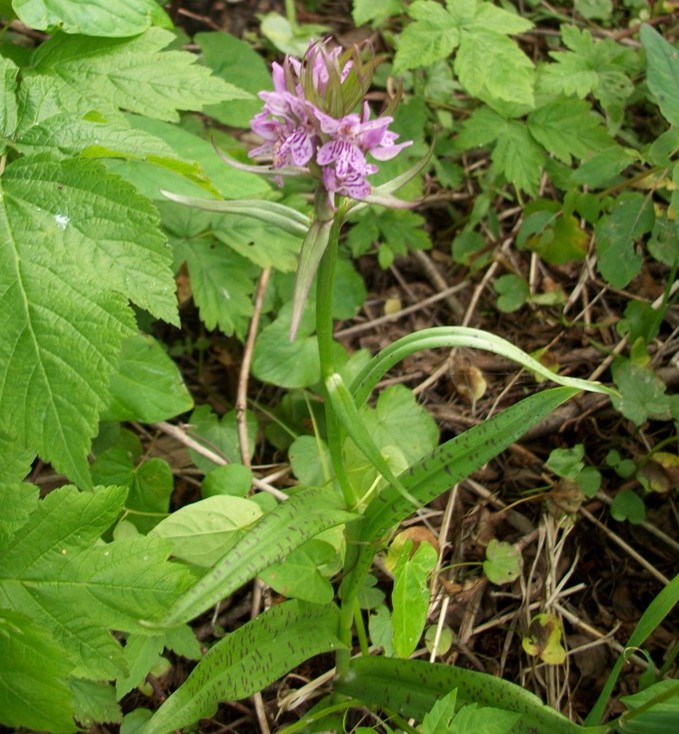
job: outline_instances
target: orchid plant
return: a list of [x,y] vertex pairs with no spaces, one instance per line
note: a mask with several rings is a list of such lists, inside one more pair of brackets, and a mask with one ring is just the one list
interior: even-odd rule
[[[210,712],[219,700],[250,696],[309,656],[328,650],[336,650],[337,689],[360,701],[362,688],[382,691],[387,703],[396,675],[407,688],[414,679],[431,682],[430,703],[446,688],[458,687],[458,703],[473,702],[519,711],[527,726],[539,725],[555,732],[570,732],[570,723],[533,696],[489,676],[432,664],[424,673],[419,665],[403,663],[396,673],[393,660],[367,658],[369,652],[358,599],[376,551],[400,522],[500,453],[563,402],[583,390],[611,392],[600,384],[556,375],[510,343],[484,331],[460,327],[438,327],[416,332],[396,341],[373,358],[348,385],[335,367],[332,312],[333,282],[342,226],[349,211],[368,205],[411,207],[414,203],[400,201],[392,195],[428,164],[426,158],[406,173],[377,188],[369,183],[380,162],[392,158],[411,144],[389,129],[394,119],[387,112],[374,118],[366,98],[378,59],[368,44],[345,51],[326,40],[311,44],[302,60],[290,57],[273,65],[273,91],[260,93],[264,108],[252,119],[252,129],[263,141],[249,153],[251,158],[271,160],[259,165],[244,165],[221,154],[227,163],[272,177],[279,185],[286,176],[308,176],[316,182],[312,219],[281,203],[262,200],[202,200],[166,193],[173,201],[209,210],[250,215],[303,237],[295,288],[290,336],[294,340],[309,291],[316,280],[316,321],[331,475],[325,487],[297,487],[291,497],[265,516],[156,623],[164,629],[191,620],[321,532],[336,525],[345,527],[346,550],[339,609],[331,605],[322,612],[313,605],[284,602],[215,645],[186,681],[158,710],[145,729],[146,734],[160,734],[191,723]],[[535,394],[437,448],[404,471],[394,466],[375,441],[360,411],[381,379],[398,362],[421,349],[472,347],[495,352],[562,386]],[[351,442],[380,475],[377,490],[361,495],[348,476],[346,446]],[[304,643],[295,643],[287,656],[275,643],[277,633],[289,635],[299,624]],[[354,630],[358,633],[362,660],[352,661]],[[514,698],[522,693],[519,709]]]

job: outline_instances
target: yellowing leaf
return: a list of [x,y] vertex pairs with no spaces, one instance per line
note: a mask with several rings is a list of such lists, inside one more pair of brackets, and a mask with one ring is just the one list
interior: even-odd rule
[[565,661],[566,653],[561,641],[562,631],[560,619],[555,615],[547,613],[542,613],[535,616],[531,622],[528,636],[523,638],[522,647],[527,654],[539,657],[543,662],[553,665],[560,665]]

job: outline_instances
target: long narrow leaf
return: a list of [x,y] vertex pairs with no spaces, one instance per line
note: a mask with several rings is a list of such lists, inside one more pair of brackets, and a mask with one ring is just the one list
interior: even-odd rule
[[392,471],[369,432],[355,404],[352,396],[339,374],[333,372],[326,381],[326,389],[330,403],[339,422],[359,450],[382,475],[401,495],[415,510],[419,505],[417,500],[409,494]]
[[339,509],[341,501],[330,488],[313,488],[299,491],[260,520],[234,547],[220,562],[179,599],[159,624],[164,627],[174,626],[188,621],[233,592],[266,568],[281,561],[308,539],[329,528],[353,519],[354,515]]
[[[422,459],[398,477],[402,485],[420,504],[426,504],[450,487],[468,476],[504,450],[530,428],[542,420],[558,406],[579,392],[576,388],[561,387],[551,389],[526,398],[517,404],[438,447],[431,455]],[[386,534],[389,530],[411,514],[413,510],[412,506],[394,487],[388,486],[372,500],[365,512],[360,530],[359,543],[350,548],[356,555],[353,572],[345,579],[344,592],[345,598],[355,590],[355,585],[361,583],[362,575],[367,569],[375,552],[374,543]]]
[[[640,647],[679,602],[679,574],[677,574],[668,585],[664,587],[649,605],[639,620],[628,641],[628,647]],[[602,718],[608,701],[619,676],[625,661],[625,656],[621,655],[616,662],[610,673],[606,682],[594,706],[587,717],[585,724],[592,726],[598,724]]]
[[485,331],[464,327],[435,327],[410,334],[392,343],[370,361],[355,379],[352,385],[352,392],[359,407],[365,402],[378,382],[388,370],[400,361],[414,353],[425,349],[463,347],[480,349],[498,354],[543,377],[564,386],[612,395],[616,393],[610,389],[597,383],[581,379],[557,375],[514,345],[502,338]]
[[169,200],[195,208],[220,213],[228,213],[251,217],[275,226],[289,234],[300,237],[305,237],[309,229],[310,221],[307,216],[288,206],[275,202],[256,199],[252,200],[234,200],[206,199],[181,195],[164,190],[160,192]]
[[183,685],[165,701],[144,728],[144,734],[164,734],[193,724],[202,718],[213,716],[220,702],[241,699],[261,690],[307,659],[320,653],[338,649],[342,645],[337,637],[338,611],[335,605],[313,605],[289,600],[271,609],[224,638],[211,648]]
[[439,698],[457,688],[457,706],[474,703],[519,713],[521,717],[512,729],[512,734],[585,734],[580,727],[546,705],[534,694],[508,681],[490,675],[443,664],[435,664],[422,661],[367,656],[354,660],[346,677],[338,683],[337,690],[373,706],[380,706],[405,716],[420,719],[430,710]]
[[301,249],[294,292],[290,332],[290,340],[294,339],[301,320],[303,310],[322,256],[327,248],[333,223],[332,220],[325,221],[315,220],[308,230]]

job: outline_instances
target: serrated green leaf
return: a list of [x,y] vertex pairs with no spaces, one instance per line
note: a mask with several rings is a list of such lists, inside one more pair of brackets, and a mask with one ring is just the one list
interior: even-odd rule
[[635,151],[617,145],[613,145],[596,154],[583,163],[573,174],[573,181],[579,184],[586,185],[591,188],[601,188],[613,180],[619,174],[636,161],[639,156]]
[[457,694],[457,689],[454,689],[434,703],[430,711],[426,713],[421,722],[420,731],[424,734],[439,734],[450,731],[451,722],[455,714]]
[[409,7],[408,13],[416,21],[410,24],[402,32],[397,52],[394,61],[394,72],[427,65],[447,57],[459,43],[460,33],[449,13],[437,3],[432,0],[418,0]]
[[630,78],[640,71],[638,53],[609,38],[595,41],[589,30],[566,25],[561,27],[563,42],[571,50],[549,52],[555,63],[541,64],[538,76],[538,88],[544,92],[569,96],[574,94],[583,99],[591,92],[602,103],[615,127],[620,126],[622,106],[627,98],[633,93],[635,87]]
[[558,159],[570,165],[572,157],[584,159],[614,143],[597,116],[593,114],[589,104],[578,99],[557,98],[536,110],[528,116],[527,123],[531,135]]
[[405,8],[403,0],[384,0],[380,3],[376,3],[372,0],[355,0],[352,4],[352,15],[355,25],[359,26],[372,21],[377,24],[381,23],[390,17],[404,12]]
[[470,94],[487,102],[497,99],[502,101],[522,104],[532,107],[534,103],[533,85],[534,81],[534,72],[533,63],[519,48],[515,42],[500,33],[475,28],[472,32],[463,32],[454,64],[454,69],[461,83]]
[[54,491],[38,502],[28,521],[7,541],[2,543],[3,564],[0,573],[0,605],[28,616],[53,634],[62,649],[61,653],[71,664],[74,675],[89,679],[108,679],[124,673],[124,663],[119,644],[108,630],[145,631],[138,620],[160,615],[190,583],[190,576],[183,568],[165,561],[169,549],[165,541],[141,537],[101,544],[98,537],[117,519],[123,508],[127,490],[121,487],[99,488],[96,493],[80,493],[73,487],[65,487]]
[[11,422],[21,441],[85,487],[90,483],[85,458],[96,427],[97,414],[105,405],[110,375],[116,369],[122,338],[132,333],[133,321],[127,298],[159,317],[176,324],[177,317],[169,248],[159,230],[157,212],[129,184],[111,175],[97,162],[74,160],[57,161],[43,155],[17,159],[6,167],[1,182],[0,304],[5,317],[0,328],[0,412]]
[[54,87],[54,92],[63,108],[84,114],[93,108],[105,113],[123,109],[160,120],[179,121],[178,110],[201,109],[205,105],[229,99],[241,99],[251,97],[247,93],[211,75],[206,67],[196,64],[197,57],[185,51],[162,50],[176,39],[173,33],[153,26],[140,35],[129,39],[107,39],[57,34],[39,47],[34,56],[34,73],[49,76]]
[[99,681],[92,681],[76,678],[70,678],[69,685],[75,700],[75,719],[84,727],[91,727],[96,724],[109,723],[120,723],[122,719],[122,710],[116,700],[115,689],[112,685]]
[[[0,79],[2,79],[2,92],[0,95],[0,140],[6,140],[12,137],[16,129],[18,120],[17,103],[15,93],[17,86],[17,77],[19,69],[11,60],[0,57]],[[3,153],[5,147],[3,142],[2,147]]]
[[649,88],[658,101],[661,113],[673,125],[679,125],[679,49],[667,41],[651,26],[644,24],[641,28],[640,35],[641,41],[646,51],[647,59],[647,81]]
[[669,399],[665,392],[666,387],[662,380],[650,369],[627,360],[613,365],[613,378],[620,393],[620,397],[613,397],[612,401],[615,408],[636,425],[640,426],[643,422],[650,418],[669,420],[670,416],[670,406]]
[[420,720],[430,711],[438,699],[457,688],[457,706],[474,703],[517,713],[521,716],[512,730],[513,734],[530,734],[537,731],[553,734],[577,734],[582,731],[579,726],[545,704],[531,692],[510,682],[491,675],[444,664],[430,663],[418,660],[401,660],[390,658],[365,656],[352,660],[349,674],[337,684],[337,690],[372,705],[384,707],[407,717],[413,717]]
[[127,637],[123,653],[128,673],[118,678],[116,682],[115,695],[118,700],[122,699],[125,695],[144,682],[148,673],[156,663],[164,648],[164,635],[149,635],[131,634]]
[[211,648],[186,681],[156,712],[144,730],[145,734],[164,734],[192,724],[205,717],[212,716],[220,702],[243,698],[261,690],[313,655],[340,648],[341,644],[337,638],[338,610],[334,605],[308,605],[293,600],[272,608],[224,638]]
[[113,374],[110,385],[111,401],[101,417],[104,421],[140,421],[146,423],[152,423],[170,418],[190,410],[193,406],[193,400],[185,385],[177,367],[157,341],[145,335],[139,334],[125,340],[122,346],[121,356],[118,371]]
[[480,107],[473,111],[469,118],[464,124],[461,132],[457,140],[457,144],[459,148],[464,149],[480,146],[484,146],[490,144],[500,136],[506,123],[505,119],[494,111],[487,107]]
[[[100,37],[122,37],[136,35],[143,32],[153,23],[163,22],[163,16],[156,0],[88,0],[76,2],[72,0],[12,0],[12,5],[18,17],[28,26],[38,30],[49,31],[58,28],[69,34],[81,34]],[[170,22],[165,15],[165,23]]]
[[75,732],[77,728],[73,720],[73,696],[65,681],[73,669],[49,630],[42,624],[23,614],[2,608],[0,614],[0,689],[0,722],[6,726],[53,732]]
[[246,529],[258,520],[262,514],[261,510],[255,502],[244,498],[227,495],[216,495],[184,506],[170,515],[153,528],[149,535],[165,538],[172,543],[172,555],[193,564],[203,567],[211,567],[222,557],[240,535],[239,531]]
[[505,177],[510,183],[532,195],[537,193],[544,157],[541,149],[531,137],[525,125],[513,120],[508,120],[504,126],[491,155],[494,165]]
[[498,7],[491,2],[460,0],[446,0],[450,13],[457,7],[462,14],[469,8],[475,6],[475,10],[473,20],[469,27],[475,30],[491,30],[498,34],[514,35],[527,31],[533,27],[533,23],[516,12]]
[[165,626],[172,626],[191,619],[237,589],[267,567],[285,558],[293,550],[310,538],[329,528],[334,527],[355,517],[340,509],[341,501],[331,488],[315,489],[301,490],[263,517],[218,564],[178,601],[163,618],[160,623]]
[[213,70],[214,74],[225,81],[253,95],[253,100],[241,100],[237,105],[229,101],[207,106],[204,110],[206,114],[229,126],[250,128],[250,120],[262,109],[262,101],[254,97],[261,91],[271,90],[272,86],[271,74],[263,58],[246,42],[228,33],[222,32],[195,33],[194,40],[202,50],[202,61]]
[[[81,155],[88,157],[119,157],[145,160],[163,158],[173,158],[174,150],[163,141],[142,131],[133,129],[124,117],[117,117],[113,119],[82,117],[70,113],[58,112],[52,115],[35,120],[27,116],[21,119],[22,127],[14,144],[15,148],[26,155],[44,152],[56,157],[70,157]],[[28,104],[38,103],[38,99],[28,100],[25,95],[39,95],[39,90],[34,89],[35,79],[30,77],[21,85],[20,98],[23,113],[28,114]]]
[[609,215],[602,218],[597,225],[595,244],[599,255],[598,268],[606,281],[616,288],[624,288],[640,272],[643,262],[643,255],[635,247],[636,240],[652,230],[655,219],[652,199],[640,194],[634,193],[620,197]]
[[5,540],[26,523],[33,509],[39,493],[39,488],[29,483],[15,484],[9,484],[1,483],[0,488],[0,541]]

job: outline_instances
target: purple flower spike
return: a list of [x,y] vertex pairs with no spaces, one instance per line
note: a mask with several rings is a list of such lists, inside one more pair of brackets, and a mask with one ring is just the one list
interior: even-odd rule
[[[274,63],[272,69],[274,91],[259,93],[265,106],[251,121],[252,130],[265,141],[249,153],[250,157],[270,157],[275,169],[296,168],[320,178],[332,206],[335,194],[361,200],[369,196],[372,190],[365,177],[377,172],[378,166],[366,160],[368,154],[378,161],[390,160],[413,141],[395,143],[399,135],[387,129],[393,120],[389,115],[371,121],[369,105],[362,98],[369,87],[376,62],[374,55],[367,61],[363,61],[357,48],[347,52],[338,47],[331,48],[327,40],[310,44],[304,58],[300,60],[287,56],[282,65]],[[362,102],[361,115],[353,112]]]

